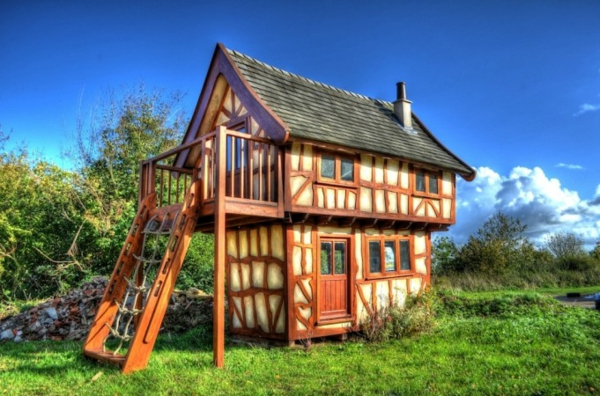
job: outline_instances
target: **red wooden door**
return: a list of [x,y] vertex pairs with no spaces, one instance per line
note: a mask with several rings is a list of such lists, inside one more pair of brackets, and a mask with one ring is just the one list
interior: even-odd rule
[[348,248],[348,241],[343,239],[323,239],[321,241],[320,251],[319,294],[319,319],[331,319],[348,316],[350,315],[349,290],[349,283],[348,275],[349,271]]

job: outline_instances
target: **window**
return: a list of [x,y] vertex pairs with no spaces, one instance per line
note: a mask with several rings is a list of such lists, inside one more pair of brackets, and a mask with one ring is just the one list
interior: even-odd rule
[[346,243],[342,241],[321,241],[321,275],[342,275],[346,274]]
[[399,236],[385,237],[380,237],[368,238],[368,273],[372,276],[383,276],[397,274],[403,271],[411,271],[410,246],[409,241],[407,237],[397,237]]
[[418,168],[415,172],[415,191],[422,192],[430,194],[439,194],[439,173],[435,172],[426,171]]
[[325,152],[320,154],[319,169],[319,180],[323,181],[341,183],[354,183],[355,179],[354,170],[354,158],[347,156],[334,153]]

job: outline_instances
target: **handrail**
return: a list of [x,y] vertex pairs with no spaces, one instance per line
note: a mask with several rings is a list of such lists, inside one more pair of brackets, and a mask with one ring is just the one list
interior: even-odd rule
[[[140,200],[150,193],[156,192],[158,198],[157,207],[179,203],[183,196],[182,192],[197,179],[202,179],[202,201],[214,199],[220,171],[224,173],[224,198],[276,204],[283,200],[282,183],[281,153],[274,142],[267,138],[255,136],[242,132],[219,127],[213,131],[142,162],[140,177]],[[198,146],[201,146],[195,166],[191,168],[185,168],[159,163],[162,161]],[[225,166],[219,170],[217,159],[218,152],[223,153]],[[218,144],[224,145],[219,150]]]

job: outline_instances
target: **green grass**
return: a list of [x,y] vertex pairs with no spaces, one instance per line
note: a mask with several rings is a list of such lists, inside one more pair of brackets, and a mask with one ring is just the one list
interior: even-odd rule
[[[545,394],[591,394],[600,388],[600,312],[564,306],[547,297],[536,293],[510,293],[491,295],[473,293],[441,296],[437,309],[437,328],[428,334],[379,344],[357,342],[316,344],[310,351],[286,348],[268,349],[228,344],[226,350],[226,367],[221,370],[212,368],[211,336],[208,329],[197,329],[182,335],[163,335],[159,339],[147,370],[123,376],[116,368],[85,359],[81,353],[81,344],[70,342],[33,342],[20,344],[8,343],[0,345],[0,394],[135,395],[144,394],[257,395],[276,394],[359,394],[403,395],[410,394]],[[101,371],[99,378],[91,380]]]

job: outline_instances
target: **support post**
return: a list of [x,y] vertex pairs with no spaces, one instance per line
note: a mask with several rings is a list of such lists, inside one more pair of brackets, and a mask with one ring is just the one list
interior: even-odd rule
[[225,309],[224,305],[225,291],[226,232],[225,194],[226,182],[226,140],[225,127],[220,126],[217,130],[216,139],[217,161],[215,182],[216,182],[215,210],[215,225],[214,234],[215,238],[214,269],[214,292],[213,315],[213,361],[215,366],[219,368],[223,368],[224,362],[225,328]]

